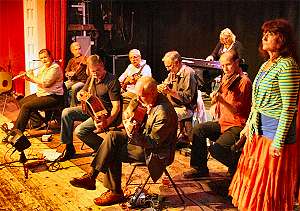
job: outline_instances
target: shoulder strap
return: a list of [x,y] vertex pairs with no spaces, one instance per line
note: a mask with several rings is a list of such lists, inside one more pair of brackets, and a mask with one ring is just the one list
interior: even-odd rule
[[141,73],[143,69],[146,65],[146,63],[142,65],[140,69],[137,73],[138,75],[141,74]]

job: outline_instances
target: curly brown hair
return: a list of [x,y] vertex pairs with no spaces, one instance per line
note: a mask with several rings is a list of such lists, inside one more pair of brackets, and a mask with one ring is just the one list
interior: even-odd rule
[[[265,21],[261,28],[263,34],[268,32],[272,32],[281,34],[283,38],[279,52],[278,52],[280,56],[286,57],[290,56],[295,59],[295,60],[299,65],[299,60],[297,52],[297,43],[295,38],[294,31],[291,25],[287,20],[283,19],[275,19],[273,20]],[[259,51],[261,55],[264,59],[268,59],[269,57],[267,51],[263,50],[262,47],[262,42],[261,42],[259,47]]]

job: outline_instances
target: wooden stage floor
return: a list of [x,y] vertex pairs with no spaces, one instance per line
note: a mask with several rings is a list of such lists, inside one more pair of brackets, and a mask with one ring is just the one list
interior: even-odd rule
[[[35,159],[42,157],[46,154],[53,154],[56,152],[62,152],[63,148],[59,141],[59,133],[53,133],[53,137],[51,142],[42,142],[41,137],[45,131],[29,131],[34,136],[29,138],[32,146],[24,151],[28,160],[25,164],[29,166],[28,179],[25,179],[23,165],[19,161],[20,156],[18,151],[12,154],[11,145],[0,141],[0,211],[3,210],[66,210],[70,211],[81,210],[133,210],[128,203],[118,204],[111,206],[100,207],[93,204],[93,199],[106,190],[101,183],[103,175],[101,173],[97,180],[97,190],[87,190],[73,187],[69,183],[70,179],[80,176],[89,171],[92,158],[90,149],[85,146],[81,150],[82,142],[75,138],[75,143],[77,154],[75,158],[70,161],[60,163],[56,166],[55,171],[48,171],[49,163],[38,163]],[[150,199],[153,203],[157,202],[157,193],[160,200],[160,206],[155,206],[155,210],[235,210],[227,196],[227,189],[229,182],[227,175],[227,168],[210,157],[208,164],[210,171],[210,176],[197,181],[184,179],[182,173],[189,169],[189,157],[177,151],[174,163],[167,168],[174,181],[184,195],[185,204],[183,206],[174,189],[168,185],[163,185],[161,179],[155,184],[146,185],[147,192],[154,197]],[[7,106],[3,115],[0,116],[0,125],[16,118],[19,111],[11,100]],[[133,178],[133,183],[141,184],[148,174],[146,168],[138,168]],[[130,165],[125,163],[123,166],[122,182],[124,186],[132,168]],[[127,187],[130,193],[134,193],[138,185],[131,185]],[[0,140],[7,135],[0,129]],[[152,210],[148,208],[136,208],[136,210]],[[3,108],[3,100],[1,97],[0,102],[0,108]]]

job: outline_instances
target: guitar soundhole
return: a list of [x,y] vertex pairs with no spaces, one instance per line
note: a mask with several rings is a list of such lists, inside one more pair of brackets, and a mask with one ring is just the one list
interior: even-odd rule
[[8,81],[7,80],[3,80],[2,85],[2,87],[7,87],[8,85]]

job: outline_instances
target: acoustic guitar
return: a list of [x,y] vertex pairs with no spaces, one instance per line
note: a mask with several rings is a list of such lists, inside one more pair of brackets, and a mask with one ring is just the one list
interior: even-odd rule
[[143,127],[146,121],[147,112],[147,108],[142,105],[138,100],[137,102],[129,105],[126,110],[127,116],[130,116],[130,118],[125,120],[123,120],[123,124],[124,124],[127,135],[131,138],[134,133],[140,132],[140,131]]
[[12,88],[12,77],[9,72],[0,72],[0,94],[10,91]]
[[81,104],[83,112],[87,114],[93,118],[96,122],[100,122],[102,118],[107,118],[108,114],[108,113],[105,107],[100,99],[96,96],[91,94],[91,88],[95,79],[95,77],[92,77],[90,83],[88,90],[89,91],[86,91],[82,92],[81,99]]
[[129,85],[131,85],[136,84],[137,80],[142,77],[141,73],[146,64],[145,64],[141,66],[140,70],[136,73],[130,76],[128,76],[120,83],[121,87],[125,92],[127,87]]

